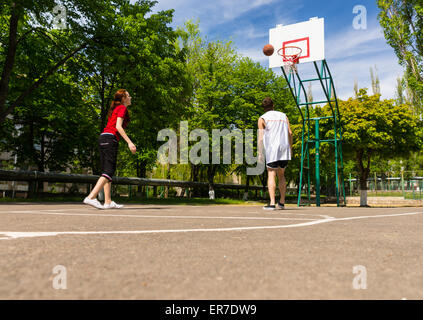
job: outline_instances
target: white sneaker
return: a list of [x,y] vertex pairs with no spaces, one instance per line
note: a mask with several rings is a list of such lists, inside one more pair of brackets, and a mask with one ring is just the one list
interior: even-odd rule
[[103,205],[96,199],[91,199],[87,197],[83,200],[83,203],[94,207],[98,209],[104,209]]
[[104,205],[104,209],[120,209],[124,207],[124,205],[118,204],[113,201],[112,200],[110,204],[106,204]]

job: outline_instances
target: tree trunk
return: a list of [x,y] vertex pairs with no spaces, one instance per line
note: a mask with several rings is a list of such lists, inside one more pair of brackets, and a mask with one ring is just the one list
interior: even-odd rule
[[100,93],[101,103],[101,132],[103,131],[106,125],[106,124],[107,118],[106,120],[107,114],[107,110],[105,101],[105,79],[104,66],[102,66],[101,75]]
[[250,177],[248,174],[246,180],[246,185],[245,192],[243,198],[244,201],[248,201],[248,195],[249,189]]
[[[170,163],[168,162],[166,166],[166,179],[170,180]],[[168,198],[169,196],[169,187],[167,186],[165,186],[164,198]]]
[[207,174],[209,186],[209,195],[210,199],[214,199],[215,197],[215,193],[213,183],[214,185],[214,177],[216,170],[216,166],[211,164],[211,165],[208,166],[207,170]]
[[[44,134],[41,134],[40,156],[40,157],[38,165],[38,171],[41,172],[45,172],[45,161],[46,155],[45,148],[46,150],[45,143]],[[41,194],[44,190],[44,183],[42,182],[38,182],[38,188],[37,192]]]
[[369,176],[370,172],[370,165],[371,151],[368,152],[367,157],[367,167],[364,167],[363,163],[364,151],[362,150],[358,150],[356,155],[357,157],[357,163],[359,171],[360,194],[360,207],[368,207],[367,202],[367,180]]
[[[199,168],[200,167],[193,164],[191,164],[191,181],[193,182],[197,182],[198,180]],[[197,189],[198,188],[192,188],[194,189],[190,192],[190,196],[196,197],[200,194],[199,193]]]
[[[19,18],[19,9],[14,1],[12,7],[9,26],[9,41],[7,49],[7,53],[1,77],[0,82],[0,115],[6,112],[6,103],[8,95],[10,78],[13,68],[15,59],[18,40],[17,39],[17,34]],[[8,115],[6,113],[4,118]],[[4,120],[3,118],[0,123]]]
[[[142,178],[146,178],[146,161],[141,161],[137,160],[137,166],[136,164],[137,170],[137,177]],[[138,194],[139,192],[142,196],[143,194],[144,189],[142,186],[138,186]]]

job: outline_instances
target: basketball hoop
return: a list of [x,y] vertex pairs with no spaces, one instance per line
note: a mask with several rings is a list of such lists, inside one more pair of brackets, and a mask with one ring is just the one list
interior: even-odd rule
[[282,48],[277,51],[280,56],[282,56],[283,61],[284,63],[283,67],[286,73],[290,73],[293,72],[297,73],[297,65],[301,56],[302,50],[300,47],[292,46],[287,46]]

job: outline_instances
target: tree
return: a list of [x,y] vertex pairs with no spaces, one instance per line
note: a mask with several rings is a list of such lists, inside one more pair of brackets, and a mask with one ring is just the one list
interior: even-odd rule
[[395,51],[401,65],[406,66],[406,72],[405,77],[408,85],[413,93],[413,105],[420,113],[423,112],[423,5],[421,0],[378,0],[377,3],[381,11],[378,16],[380,24],[383,28],[385,37],[389,44]]
[[172,22],[173,10],[151,13],[155,2],[149,1],[139,1],[133,4],[126,3],[119,8],[119,14],[113,22],[114,31],[119,35],[117,43],[110,47],[92,46],[83,52],[84,67],[81,80],[91,85],[90,95],[94,96],[93,102],[98,108],[101,120],[98,126],[99,130],[103,129],[107,120],[106,117],[113,94],[119,88],[125,88],[132,94],[132,105],[129,109],[131,122],[127,129],[128,133],[138,150],[135,156],[129,153],[123,142],[119,153],[118,170],[119,174],[127,174],[145,177],[147,171],[156,161],[156,152],[160,144],[157,140],[157,134],[161,129],[174,127],[186,111],[186,102],[189,96],[189,83],[187,77],[184,49],[177,46],[179,33],[168,25]]
[[375,95],[379,94],[380,96],[380,81],[377,72],[377,68],[376,65],[374,71],[373,68],[370,68],[370,72],[372,85],[373,94]]
[[358,90],[359,92],[358,86],[358,82],[356,78],[354,81],[353,92],[354,90],[354,96],[357,97],[358,95]]
[[88,166],[90,157],[86,157],[91,145],[95,145],[97,134],[91,130],[93,120],[90,114],[92,110],[81,98],[81,93],[74,83],[66,73],[54,75],[48,79],[44,85],[40,87],[34,99],[24,99],[22,103],[13,110],[13,119],[7,119],[10,129],[3,134],[4,143],[2,149],[8,151],[17,156],[17,163],[20,168],[36,167],[38,171],[43,172],[47,170],[54,171],[62,171],[68,168],[77,169]]
[[[232,77],[233,81],[234,99],[228,107],[233,120],[232,126],[243,131],[247,129],[254,129],[253,149],[256,154],[256,134],[258,119],[263,113],[263,109],[261,105],[262,100],[267,96],[271,97],[274,102],[276,110],[283,112],[287,115],[291,123],[295,124],[298,117],[296,106],[288,89],[284,78],[276,75],[273,71],[263,67],[259,64],[254,62],[248,58],[242,58],[237,61]],[[245,163],[241,165],[237,165],[235,171],[245,176],[247,188],[246,192],[248,192],[249,183],[254,181],[257,177],[247,175],[247,168],[250,166]],[[287,181],[296,180],[295,170],[287,170]],[[265,175],[260,175],[260,182],[265,186],[266,182]]]
[[[355,160],[359,176],[361,195],[361,199],[360,204],[363,206],[367,205],[367,181],[370,171],[371,161],[377,157],[380,159],[389,159],[400,156],[404,157],[417,150],[421,147],[423,134],[420,120],[411,114],[408,105],[395,105],[394,100],[380,100],[380,95],[368,96],[366,89],[360,89],[357,99],[350,99],[346,101],[339,101],[339,106],[341,117],[341,121],[343,132],[343,145],[344,157],[346,160],[351,159]],[[325,136],[333,138],[333,132],[327,126]],[[330,108],[326,105],[323,109],[325,114],[330,115]]]
[[[214,41],[212,42],[202,38],[198,28],[198,24],[187,21],[182,38],[182,44],[187,50],[187,67],[191,81],[192,95],[190,102],[190,112],[185,115],[189,121],[190,129],[201,128],[206,130],[211,138],[213,129],[224,130],[239,130],[243,132],[247,129],[257,130],[257,120],[262,113],[261,102],[264,97],[271,96],[275,103],[276,108],[290,115],[295,106],[287,89],[285,80],[281,77],[276,76],[273,72],[248,58],[239,57],[231,42]],[[192,164],[194,181],[203,169],[206,173],[207,180],[212,186],[215,175],[219,173],[223,175],[230,172],[235,172],[246,175],[247,164],[234,164],[234,144],[232,144],[232,164],[223,164],[223,156],[221,152],[220,164]],[[212,147],[208,158],[212,159]],[[247,177],[247,186],[252,177]]]
[[[104,46],[111,46],[116,45],[119,35],[114,27],[114,22],[119,14],[119,8],[130,2],[126,0],[64,0],[60,2],[66,7],[67,13],[66,19],[67,29],[61,30],[54,30],[54,20],[51,15],[56,4],[53,0],[40,0],[38,1],[13,1],[1,3],[1,20],[2,28],[0,32],[1,42],[5,44],[5,50],[2,49],[1,62],[2,66],[0,82],[0,126],[7,116],[50,77],[70,59],[76,56],[88,47],[95,44],[100,44]],[[42,61],[41,64],[34,65],[37,77],[29,84],[21,85],[22,78],[18,77],[19,74],[15,68],[17,63],[23,59]],[[52,53],[50,48],[45,52],[42,47],[40,51],[32,50],[23,53],[23,44],[27,39],[36,35],[43,37],[45,41],[55,49]],[[11,86],[22,88],[20,90],[10,91]],[[80,16],[84,17],[82,22]],[[144,2],[153,3],[147,0]]]
[[396,95],[396,101],[397,105],[400,105],[405,103],[404,90],[404,84],[403,80],[399,77],[397,78]]
[[[51,12],[53,1],[40,1],[38,6],[22,6],[18,9],[20,26],[16,31],[17,45],[14,52],[8,47],[6,51],[16,54],[12,64],[4,63],[4,70],[11,71],[8,84],[4,87],[8,108],[3,115],[10,114],[14,117],[3,122],[2,130],[8,137],[3,144],[3,150],[14,150],[23,166],[34,165],[40,170],[62,170],[68,166],[77,171],[81,166],[90,167],[95,174],[99,169],[97,138],[105,125],[110,102],[115,91],[120,88],[126,88],[131,94],[133,104],[130,108],[131,124],[127,130],[138,149],[136,157],[128,153],[125,144],[121,143],[118,166],[119,173],[145,177],[147,168],[155,161],[158,144],[156,137],[159,130],[173,125],[183,114],[189,92],[184,51],[177,46],[178,33],[168,25],[172,22],[173,10],[150,13],[156,2],[147,0],[138,1],[133,4],[126,0],[114,1],[66,1],[69,27],[65,30],[54,30],[50,21],[44,17],[44,12]],[[0,23],[7,27],[9,5],[5,5]],[[0,35],[2,42],[10,37],[2,28]],[[84,22],[79,21],[79,14],[85,14]],[[6,53],[1,58],[5,61]],[[18,132],[14,126],[20,127]]]

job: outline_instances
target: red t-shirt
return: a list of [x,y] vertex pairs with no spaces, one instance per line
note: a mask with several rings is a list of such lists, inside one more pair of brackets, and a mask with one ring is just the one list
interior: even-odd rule
[[107,125],[103,131],[103,133],[111,133],[116,136],[116,137],[119,142],[120,136],[120,135],[117,130],[116,126],[117,122],[117,118],[124,118],[122,126],[125,129],[127,125],[130,120],[127,108],[123,105],[118,105],[120,106],[115,107],[111,115],[108,119]]

